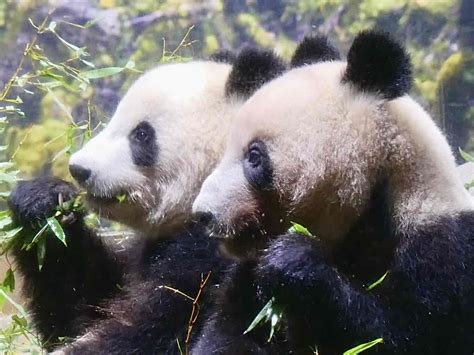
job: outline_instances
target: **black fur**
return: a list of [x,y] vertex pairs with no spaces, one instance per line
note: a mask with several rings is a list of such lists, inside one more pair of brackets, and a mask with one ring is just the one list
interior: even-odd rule
[[73,337],[81,334],[92,321],[104,316],[98,307],[101,301],[116,294],[123,281],[123,266],[116,257],[91,230],[87,228],[79,214],[68,215],[62,226],[66,235],[67,247],[50,233],[46,232],[46,252],[41,272],[39,269],[36,246],[29,250],[22,249],[23,244],[33,237],[46,222],[46,218],[54,214],[55,208],[58,204],[58,195],[61,194],[64,202],[78,194],[73,186],[59,179],[41,178],[33,181],[20,182],[10,197],[9,204],[14,221],[23,227],[21,235],[16,237],[12,252],[24,281],[22,291],[30,303],[28,308],[35,326],[44,345],[48,349],[58,345],[60,337]]
[[356,37],[349,51],[347,61],[347,68],[343,78],[343,82],[349,82],[355,86],[360,90],[376,94],[386,99],[394,99],[403,95],[410,90],[412,82],[412,72],[410,59],[405,50],[402,46],[390,38],[388,34],[372,31],[367,31],[360,34]]
[[191,341],[194,343],[208,314],[214,299],[213,294],[218,286],[228,262],[218,257],[218,243],[196,226],[166,241],[151,242],[146,246],[141,267],[142,281],[135,280],[126,286],[121,297],[114,299],[108,306],[106,310],[109,316],[106,320],[96,323],[90,330],[94,335],[92,340],[84,343],[76,342],[67,347],[67,354],[86,354],[90,353],[111,354],[179,354],[177,338],[184,349],[193,302],[182,295],[162,286],[167,286],[180,291],[194,298],[199,290],[201,280],[211,271],[211,276],[199,299],[199,313],[193,328]]
[[209,59],[212,61],[220,63],[226,63],[233,64],[235,61],[237,57],[235,53],[229,50],[220,50],[212,54]]
[[257,282],[266,298],[274,296],[285,308],[291,346],[296,347],[317,345],[322,353],[340,353],[360,343],[382,337],[385,343],[377,346],[377,352],[385,354],[418,354],[422,353],[439,354],[471,354],[474,349],[474,340],[472,336],[474,329],[474,236],[474,213],[467,213],[454,217],[445,217],[415,231],[402,235],[393,235],[399,241],[394,257],[388,270],[389,274],[381,284],[370,291],[354,284],[351,274],[341,274],[319,240],[299,235],[285,235],[276,239],[265,253],[257,269]]
[[29,309],[41,338],[49,350],[56,347],[60,337],[71,338],[83,334],[89,326],[96,336],[90,343],[77,342],[69,346],[68,351],[75,354],[92,353],[123,354],[140,353],[179,354],[175,339],[180,338],[182,346],[192,308],[192,302],[180,295],[160,286],[169,286],[194,297],[199,289],[201,278],[211,271],[211,276],[200,299],[200,314],[194,327],[194,334],[197,334],[213,299],[210,295],[221,280],[230,262],[219,257],[217,241],[209,238],[199,225],[184,227],[181,233],[165,240],[150,240],[145,244],[138,242],[131,244],[125,255],[120,257],[105,246],[97,235],[85,226],[81,215],[75,215],[71,222],[63,225],[67,238],[67,248],[53,236],[47,235],[46,257],[42,270],[38,269],[36,249],[21,250],[22,242],[26,235],[32,235],[45,223],[44,218],[52,212],[57,204],[59,191],[65,196],[72,196],[76,193],[71,186],[56,179],[40,179],[21,183],[12,193],[10,204],[15,221],[22,222],[24,233],[13,246],[13,254],[25,281],[23,291],[29,300]]
[[331,44],[326,36],[306,36],[300,43],[296,49],[291,60],[291,67],[293,68],[325,61],[332,61],[340,59],[339,51]]
[[134,163],[139,166],[144,166],[146,167],[154,165],[156,163],[158,155],[158,146],[156,140],[156,134],[154,129],[149,122],[143,121],[138,124],[132,131],[129,135],[129,143],[132,154],[132,159]]
[[210,354],[219,355],[264,354],[270,355],[291,353],[287,347],[284,339],[278,338],[278,334],[269,342],[267,341],[269,334],[269,328],[261,325],[245,335],[244,333],[264,305],[258,297],[259,289],[257,285],[252,282],[255,278],[255,261],[246,261],[236,265],[228,273],[220,291],[216,296],[217,300],[213,314],[206,322],[201,335],[190,353],[197,355],[205,355]]
[[252,48],[244,48],[239,54],[234,63],[225,87],[227,96],[237,96],[247,98],[265,83],[275,78],[281,74],[286,70],[286,64],[277,56],[271,51]]

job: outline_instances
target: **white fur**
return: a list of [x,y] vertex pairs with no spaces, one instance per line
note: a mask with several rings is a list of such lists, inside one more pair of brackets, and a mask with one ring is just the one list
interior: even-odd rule
[[[241,102],[224,97],[226,79],[230,71],[230,65],[210,62],[191,62],[160,66],[144,75],[134,83],[120,103],[113,117],[105,129],[71,157],[70,163],[78,165],[92,170],[92,176],[86,187],[91,197],[90,204],[106,217],[117,220],[148,234],[161,235],[182,224],[190,212],[192,202],[198,191],[203,180],[210,172],[221,155],[231,119]],[[147,120],[156,130],[158,150],[157,165],[149,168],[139,167],[133,163],[129,145],[128,136],[138,123]],[[129,195],[128,201],[121,204],[103,200],[125,192]]]
[[[207,211],[216,215],[218,222],[232,230],[243,224],[249,214],[255,216],[262,212],[258,195],[249,187],[242,170],[242,160],[249,144],[257,138],[267,143],[274,170],[274,184],[279,196],[278,204],[273,210],[283,209],[286,214],[277,233],[286,232],[291,220],[304,224],[321,237],[329,241],[336,241],[345,235],[369,203],[371,193],[382,172],[388,180],[390,202],[400,229],[412,227],[446,213],[450,214],[473,209],[473,202],[461,183],[455,170],[454,160],[446,140],[427,113],[408,96],[386,102],[373,95],[363,94],[341,81],[346,66],[345,62],[327,62],[295,69],[269,83],[254,94],[241,109],[235,121],[223,161],[205,182],[193,206],[193,211]],[[246,203],[236,211],[235,201]]]

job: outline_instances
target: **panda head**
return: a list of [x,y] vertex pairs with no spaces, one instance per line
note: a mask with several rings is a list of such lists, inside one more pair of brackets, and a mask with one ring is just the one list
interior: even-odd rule
[[[149,235],[166,235],[182,225],[190,214],[192,202],[203,180],[210,172],[222,154],[231,119],[248,95],[257,87],[248,70],[236,77],[236,69],[251,53],[258,58],[267,56],[276,57],[268,52],[248,49],[237,58],[233,66],[222,62],[201,61],[163,65],[145,74],[134,83],[119,104],[115,113],[107,127],[70,158],[70,172],[77,182],[86,189],[89,205],[102,216],[121,222]],[[260,71],[259,85],[275,75],[275,65],[280,65],[277,70],[283,70],[279,61],[274,62],[262,60],[268,65]],[[241,90],[229,93],[229,83],[231,79],[249,89],[245,83],[251,81],[254,88],[245,93]]]
[[[471,207],[472,203],[456,176],[454,161],[446,141],[429,116],[407,94],[412,80],[409,57],[402,47],[385,34],[371,31],[359,34],[351,46],[346,63],[341,61],[334,55],[328,58],[323,55],[334,51],[322,38],[304,44],[309,47],[295,52],[299,59],[292,62],[304,64],[263,86],[243,105],[235,120],[224,156],[217,168],[205,181],[193,207],[194,212],[213,216],[211,225],[216,232],[240,243],[252,239],[264,239],[262,235],[276,235],[286,232],[292,220],[301,223],[329,243],[338,241],[346,235],[369,205],[378,185],[385,184],[388,203],[397,229],[408,228],[444,212],[452,212]],[[319,53],[320,60],[311,59],[311,53]]]

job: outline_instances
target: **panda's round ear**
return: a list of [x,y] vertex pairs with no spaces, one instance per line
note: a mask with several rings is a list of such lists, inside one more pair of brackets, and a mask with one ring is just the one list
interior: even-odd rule
[[271,51],[248,47],[241,51],[234,62],[230,73],[226,83],[225,92],[226,96],[237,96],[245,98],[249,97],[260,87],[267,82],[282,74],[287,69],[284,61]]
[[344,82],[349,82],[362,91],[369,92],[380,95],[385,99],[394,99],[403,95],[410,90],[412,82],[412,72],[410,59],[403,46],[391,38],[387,33],[372,31],[361,32],[355,39],[349,51],[347,61],[347,67],[343,79]]
[[325,61],[331,61],[340,59],[339,51],[331,44],[326,36],[319,35],[317,36],[306,36],[297,47],[291,61],[291,67],[293,68]]
[[221,63],[227,63],[231,64],[235,62],[236,58],[236,54],[232,51],[226,49],[222,49],[215,52],[209,57],[210,60],[214,62]]

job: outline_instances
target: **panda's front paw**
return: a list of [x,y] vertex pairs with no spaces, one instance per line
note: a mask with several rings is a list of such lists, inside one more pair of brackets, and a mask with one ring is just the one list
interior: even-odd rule
[[56,208],[63,202],[65,202],[77,196],[77,191],[73,185],[65,181],[55,178],[39,178],[20,182],[12,192],[9,199],[8,204],[11,211],[14,222],[22,226],[35,227],[43,222],[47,217],[52,216]]
[[327,267],[326,257],[324,248],[321,242],[317,239],[302,235],[293,233],[280,236],[271,242],[269,246],[265,251],[256,269],[256,282],[261,292],[260,297],[267,299],[274,297],[280,302],[286,303],[302,292],[314,289],[316,283],[318,283],[318,275],[323,272]]

